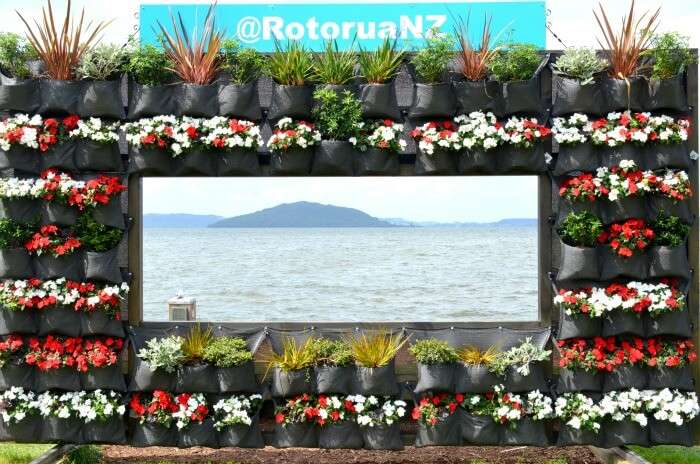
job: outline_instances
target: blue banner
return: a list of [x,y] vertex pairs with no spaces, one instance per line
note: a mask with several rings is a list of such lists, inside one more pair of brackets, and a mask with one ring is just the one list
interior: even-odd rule
[[[274,51],[275,40],[283,43],[288,40],[299,41],[312,50],[321,51],[324,41],[335,39],[341,48],[348,48],[353,42],[366,50],[372,50],[387,37],[397,38],[400,46],[406,50],[420,47],[427,32],[434,28],[442,32],[453,32],[455,26],[469,17],[469,32],[472,39],[479,40],[485,17],[490,17],[492,35],[500,33],[500,39],[534,44],[542,48],[546,46],[545,26],[546,14],[544,1],[516,2],[394,3],[266,4],[217,4],[216,19],[218,27],[225,30],[227,37],[235,38],[244,45],[265,52]],[[209,4],[165,4],[142,4],[140,12],[140,36],[142,43],[156,44],[159,31],[158,21],[170,30],[172,26],[171,15],[180,13],[189,30],[203,23]]]

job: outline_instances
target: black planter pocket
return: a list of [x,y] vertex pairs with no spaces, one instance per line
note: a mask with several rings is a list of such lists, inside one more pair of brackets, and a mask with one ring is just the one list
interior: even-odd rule
[[5,278],[24,279],[32,277],[34,274],[32,263],[33,261],[31,257],[24,248],[13,248],[11,249],[0,249],[0,277]]
[[80,140],[77,144],[75,150],[75,165],[79,171],[119,172],[122,172],[124,169],[118,143],[101,143],[90,140]]
[[253,363],[248,362],[239,366],[224,368],[216,368],[216,374],[218,381],[218,388],[220,393],[258,393],[260,389],[255,375]]
[[623,390],[634,388],[641,390],[646,388],[648,381],[646,370],[640,365],[622,365],[616,367],[612,372],[606,373],[603,384],[603,391],[608,392],[608,391]]
[[537,143],[533,148],[520,148],[510,145],[504,146],[496,150],[497,171],[500,173],[541,173],[547,170],[543,143]]
[[59,226],[73,226],[76,222],[79,214],[77,207],[71,206],[54,201],[47,201],[42,203],[41,214],[41,220],[42,224],[55,224]]
[[604,444],[606,448],[617,447],[627,445],[649,446],[648,427],[643,427],[637,423],[630,420],[624,420],[622,421],[607,421],[603,427],[604,435]]
[[81,335],[85,336],[92,335],[99,335],[124,338],[125,334],[122,322],[108,315],[101,311],[92,311],[84,314],[81,318]]
[[129,91],[129,106],[128,119],[136,119],[165,114],[174,114],[176,111],[175,90],[175,86],[171,85],[145,86],[132,82]]
[[182,83],[177,86],[177,93],[176,102],[178,114],[184,116],[200,117],[211,118],[219,113],[218,102],[218,93],[219,89],[217,83],[206,85],[200,85],[189,83]]
[[557,335],[559,339],[566,339],[579,337],[586,338],[591,338],[597,336],[601,333],[603,321],[601,317],[591,317],[586,314],[567,315],[564,310],[561,310]]
[[693,162],[690,156],[690,150],[686,142],[681,143],[653,144],[644,147],[646,161],[645,168],[649,170],[656,170],[664,168],[689,169],[693,166]]
[[633,161],[639,169],[645,169],[647,159],[645,147],[636,146],[629,143],[625,143],[616,147],[600,147],[599,149],[601,166],[611,168],[615,166],[619,166],[622,161],[625,160]]
[[119,196],[111,198],[106,204],[100,204],[93,209],[91,213],[95,221],[110,227],[115,227],[121,229],[125,229],[126,226]]
[[648,272],[648,260],[645,252],[636,249],[631,257],[623,257],[618,255],[609,245],[604,245],[602,252],[601,280],[611,280],[622,277],[641,280],[646,279]]
[[599,267],[598,252],[596,248],[577,247],[571,246],[561,242],[560,265],[557,275],[557,281],[586,280],[597,280],[599,276]]
[[635,111],[641,111],[646,98],[647,90],[647,80],[641,77],[630,77],[626,79],[617,79],[609,77],[605,77],[601,82],[606,104],[607,112],[611,112],[628,110]]
[[666,196],[653,194],[648,197],[649,217],[652,220],[657,218],[661,214],[678,217],[687,224],[692,224],[694,216],[691,210],[689,201],[675,201]]
[[559,432],[556,445],[559,446],[574,446],[585,445],[599,447],[603,446],[603,435],[600,431],[597,433],[587,429],[575,429],[563,423]]
[[19,80],[4,76],[0,76],[1,83],[0,88],[0,109],[12,112],[18,112],[30,114],[35,114],[38,107],[39,95],[38,81],[34,79]]
[[460,393],[485,393],[493,390],[493,386],[501,383],[501,379],[489,371],[486,365],[466,365],[458,362],[455,375],[455,387],[454,391]]
[[450,151],[437,150],[432,154],[427,154],[420,149],[416,156],[415,167],[415,173],[418,175],[454,175],[457,171],[456,154]]
[[570,79],[555,72],[553,75],[553,88],[552,103],[553,107],[552,111],[554,116],[558,116],[579,113],[594,115],[605,114],[603,92],[599,83],[595,81],[582,85],[578,79]]
[[136,357],[134,370],[130,380],[129,391],[148,391],[159,390],[170,391],[174,390],[176,383],[176,373],[169,373],[160,369],[153,371],[150,367],[147,362],[141,360]]
[[9,424],[1,420],[0,421],[0,442],[12,441],[18,443],[37,443],[40,437],[42,426],[42,419],[36,416],[27,416],[18,422],[13,422]]
[[314,151],[310,149],[295,149],[271,152],[270,159],[270,174],[277,176],[300,176],[307,175],[311,172],[311,168],[313,163]]
[[66,141],[50,147],[46,152],[41,153],[41,162],[42,170],[53,168],[64,171],[76,171],[77,169],[75,162],[75,154],[77,142],[73,141]]
[[114,283],[119,283],[123,281],[122,275],[119,266],[119,258],[118,253],[119,249],[118,247],[106,252],[85,252],[85,275],[88,280],[96,280]]
[[80,376],[74,367],[63,367],[56,369],[52,369],[45,371],[35,370],[35,388],[37,392],[44,392],[50,390],[75,391],[80,391]]
[[129,444],[136,447],[148,447],[155,446],[172,447],[177,445],[178,441],[178,433],[174,427],[167,428],[158,424],[148,423],[139,424],[137,423],[130,427],[132,431],[132,436]]
[[535,390],[548,391],[548,383],[545,374],[544,362],[533,362],[529,364],[529,373],[525,375],[517,370],[518,366],[509,366],[506,370],[504,384],[507,392],[518,393],[527,392]]
[[599,167],[600,151],[597,147],[587,143],[581,143],[574,145],[559,145],[559,151],[556,160],[556,164],[552,174],[558,176],[575,172],[594,172]]
[[495,446],[500,443],[499,434],[501,427],[489,416],[481,416],[465,412],[460,409],[461,423],[461,430],[462,438],[465,444],[474,445],[486,446],[490,445]]
[[617,309],[619,310],[609,311],[603,318],[602,337],[609,337],[623,335],[633,335],[643,337],[645,333],[644,321],[640,312],[639,314]]
[[199,364],[197,365],[186,365],[181,367],[178,372],[177,381],[175,390],[179,393],[189,392],[212,393],[219,393],[219,384],[216,370],[212,365],[206,364]]
[[218,95],[219,105],[219,114],[223,116],[238,118],[254,121],[259,121],[262,117],[256,82],[247,84],[227,84],[220,87]]
[[166,176],[171,174],[172,168],[173,160],[169,152],[162,150],[131,146],[130,148],[129,167],[129,171],[136,174],[155,175],[159,175]]
[[449,118],[453,116],[456,110],[455,103],[455,99],[451,87],[449,83],[429,84],[415,83],[413,91],[413,102],[408,114],[409,118]]
[[257,152],[249,150],[237,149],[219,154],[218,159],[217,174],[223,176],[256,176],[260,174],[260,167]]
[[38,324],[36,311],[32,309],[22,310],[11,310],[0,306],[0,335],[17,334],[34,334],[38,328]]
[[81,432],[81,422],[75,418],[62,419],[54,416],[43,418],[41,430],[41,441],[44,442],[80,443],[82,439]]
[[524,113],[536,115],[542,114],[544,107],[540,93],[540,79],[538,75],[528,80],[508,82],[502,83],[503,105],[503,114],[510,115]]
[[653,367],[648,369],[648,383],[647,387],[650,389],[659,390],[666,388],[676,389],[684,391],[694,391],[694,384],[691,370],[689,366],[684,366],[672,367],[661,366]]
[[42,171],[40,155],[38,151],[19,146],[11,146],[10,150],[0,150],[0,169],[13,169],[29,173],[38,173]]
[[390,425],[382,424],[371,426],[360,427],[365,449],[374,450],[402,450],[404,446],[401,438],[399,422],[396,422]]
[[220,447],[258,448],[262,448],[265,446],[260,427],[258,418],[256,416],[250,426],[239,424],[228,426],[222,429],[218,433],[218,443]]
[[646,101],[643,108],[648,111],[668,110],[680,112],[687,112],[689,108],[685,88],[685,83],[682,73],[672,78],[659,80],[655,79],[651,79],[648,84],[648,93]]
[[319,176],[352,176],[353,174],[355,151],[353,145],[346,141],[324,140],[316,147],[311,174]]
[[662,277],[677,277],[685,279],[690,279],[691,275],[686,245],[685,244],[675,247],[659,246],[651,247],[649,251],[650,264],[649,273],[649,277],[655,278]]
[[272,396],[280,398],[286,398],[306,393],[312,393],[315,391],[314,376],[311,368],[293,371],[285,371],[280,368],[273,369],[272,384]]
[[106,367],[96,368],[92,367],[86,372],[80,374],[80,380],[82,389],[88,391],[99,390],[110,390],[122,392],[126,390],[126,386],[120,363],[115,365]]
[[597,371],[590,371],[579,369],[574,370],[563,368],[559,370],[559,375],[557,387],[557,393],[561,394],[563,393],[584,391],[591,392],[598,392],[602,391],[603,381],[603,375]]
[[277,120],[286,117],[308,120],[311,116],[311,111],[313,104],[313,87],[309,85],[298,86],[292,85],[281,85],[275,84],[273,88],[271,104],[268,115],[268,120]]
[[453,95],[456,100],[459,114],[468,114],[475,111],[492,112],[497,115],[501,115],[503,111],[503,106],[500,83],[493,81],[457,81],[453,83]]
[[376,148],[368,148],[366,151],[355,151],[355,171],[356,175],[364,176],[385,175],[398,175],[400,171],[400,165],[399,154]]
[[653,317],[649,314],[646,314],[645,323],[645,334],[647,338],[658,336],[673,336],[687,338],[693,337],[693,326],[687,309],[666,312]]
[[383,396],[396,396],[399,392],[399,386],[394,369],[394,362],[393,359],[390,363],[384,366],[374,368],[359,366],[356,367],[353,382],[353,391],[355,394]]
[[352,421],[343,421],[336,423],[329,423],[320,428],[319,435],[319,447],[323,449],[359,449],[363,447],[363,440],[356,422]]
[[21,387],[28,391],[34,390],[34,370],[32,366],[22,364],[18,365],[8,361],[4,366],[0,368],[0,391],[4,391],[9,390],[13,387]]
[[362,109],[363,117],[367,119],[390,119],[396,121],[401,119],[401,113],[398,106],[396,94],[393,81],[386,83],[362,84],[360,87],[360,99],[362,102]]
[[322,394],[347,394],[351,393],[351,389],[353,376],[353,368],[345,366],[315,366],[314,371],[317,393]]
[[659,421],[650,417],[649,426],[649,437],[651,445],[676,445],[690,447],[694,445],[692,425],[688,423],[679,425],[666,421]]
[[116,119],[124,119],[125,115],[121,89],[121,79],[116,80],[100,81],[91,81],[83,82],[83,91],[78,103],[78,114],[82,117],[94,117]]
[[601,219],[604,225],[608,225],[617,222],[621,222],[633,218],[646,219],[647,213],[645,199],[636,194],[632,196],[623,197],[615,201],[605,200],[600,201]]
[[206,419],[201,422],[192,422],[178,432],[178,447],[184,448],[195,447],[202,447],[217,448],[218,446],[217,434],[214,427],[212,419]]
[[502,433],[501,446],[512,446],[516,445],[527,446],[546,447],[550,445],[544,421],[539,421],[528,417],[524,417],[519,420],[502,428]]
[[423,393],[429,391],[453,392],[455,387],[455,372],[457,368],[456,364],[439,364],[429,365],[418,363],[418,381],[414,391],[417,394]]
[[124,420],[120,417],[113,417],[104,421],[94,420],[82,426],[82,438],[81,442],[87,444],[93,443],[112,444],[126,444],[125,427]]
[[318,446],[318,430],[313,423],[294,423],[290,424],[276,424],[274,430],[273,446],[280,448],[290,448],[295,447],[310,448],[314,448]]
[[416,435],[415,444],[416,447],[434,446],[457,446],[461,444],[461,437],[462,433],[459,421],[459,414],[453,413],[445,418],[443,421],[439,421],[433,426],[428,425],[423,423],[419,423]]
[[496,156],[499,150],[466,150],[460,152],[458,155],[458,169],[459,173],[478,173],[491,174],[497,171],[497,160]]
[[39,80],[40,95],[39,108],[37,112],[41,114],[52,114],[56,113],[67,114],[74,114],[78,113],[78,104],[81,98],[83,87],[82,81],[70,81],[46,79]]
[[0,217],[23,223],[32,223],[38,219],[40,214],[40,204],[39,200],[28,198],[2,198],[0,201]]
[[173,159],[173,165],[174,175],[179,176],[214,176],[217,174],[218,154],[208,150],[200,149],[194,149]]
[[54,334],[72,337],[76,337],[81,335],[81,327],[82,313],[77,311],[69,307],[59,306],[43,309],[37,314],[38,320],[38,335],[43,336]]

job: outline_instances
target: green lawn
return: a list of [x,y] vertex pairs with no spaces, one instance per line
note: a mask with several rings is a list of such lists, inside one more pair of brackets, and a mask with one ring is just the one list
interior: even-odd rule
[[700,447],[689,448],[676,446],[661,446],[646,448],[631,446],[629,448],[636,453],[653,464],[700,464]]
[[5,464],[27,464],[35,458],[42,454],[54,445],[17,444],[13,443],[0,443],[0,463]]

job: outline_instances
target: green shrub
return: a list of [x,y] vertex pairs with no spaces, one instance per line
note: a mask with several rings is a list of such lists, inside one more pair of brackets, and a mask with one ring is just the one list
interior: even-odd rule
[[353,362],[353,356],[351,348],[347,342],[342,340],[331,340],[323,338],[318,338],[313,341],[312,348],[316,365],[341,366],[350,366]]
[[656,35],[652,38],[651,48],[644,54],[652,58],[652,78],[657,79],[669,79],[683,72],[688,65],[695,63],[695,58],[690,49],[689,42],[689,38],[676,32],[669,32]]
[[498,51],[494,56],[489,66],[489,70],[494,79],[500,82],[506,82],[532,79],[542,60],[537,46],[531,44],[513,43]]
[[204,349],[203,356],[203,360],[218,367],[225,368],[240,366],[253,360],[253,355],[249,350],[246,341],[239,337],[217,337]]
[[96,252],[105,252],[111,250],[119,245],[123,235],[122,229],[107,226],[96,221],[91,214],[82,214],[78,220],[74,230],[76,236],[87,251]]
[[227,39],[222,42],[221,55],[222,53],[222,69],[230,74],[231,82],[237,84],[246,84],[256,80],[266,71],[267,62],[266,57],[256,50],[251,48],[241,48],[239,43],[232,39]]
[[313,77],[313,58],[311,52],[298,42],[294,41],[290,41],[284,50],[279,43],[275,41],[275,50],[269,58],[267,71],[271,78],[277,83],[281,85],[294,85],[299,86],[304,85]]
[[124,70],[128,56],[127,49],[123,46],[111,44],[101,44],[88,50],[83,55],[75,71],[77,79],[108,80],[119,76]]
[[332,89],[325,89],[321,88],[314,92],[314,97],[318,103],[313,110],[313,116],[317,124],[317,128],[325,139],[334,140],[342,140],[346,141],[357,134],[358,129],[358,125],[362,120],[362,103],[349,91],[344,91],[340,94]]
[[170,373],[175,372],[177,368],[186,361],[186,357],[182,349],[184,338],[177,336],[172,336],[164,338],[152,338],[146,341],[145,345],[137,354],[138,357],[148,363],[149,367],[153,371],[160,369]]
[[0,33],[0,67],[12,77],[20,79],[24,79],[30,77],[30,71],[27,65],[28,60],[29,61],[38,59],[38,55],[32,45],[23,37],[15,33]]
[[396,40],[392,40],[387,37],[375,51],[367,51],[361,50],[358,60],[362,77],[369,83],[383,83],[393,78],[398,72],[399,68],[403,61],[404,53],[396,49]]
[[589,212],[585,211],[580,213],[570,213],[566,218],[557,231],[563,242],[570,246],[587,247],[591,247],[595,245],[599,236],[603,231],[603,225],[599,218]]
[[449,34],[440,34],[434,30],[425,40],[425,46],[417,51],[412,60],[416,74],[420,80],[426,83],[437,83],[441,81],[445,75],[448,66],[455,53],[454,46],[455,44],[453,36]]
[[562,74],[579,81],[583,85],[593,82],[595,75],[606,70],[609,65],[606,59],[599,57],[593,48],[581,47],[583,48],[567,48],[554,64],[554,69]]
[[355,52],[351,49],[339,51],[337,41],[332,40],[325,43],[325,48],[323,52],[316,55],[314,62],[314,67],[313,72],[315,81],[326,84],[343,85],[351,81],[354,77],[354,72],[356,61],[356,57]]
[[437,364],[442,364],[456,362],[459,358],[459,357],[455,349],[450,346],[447,342],[435,339],[423,339],[418,341],[409,348],[409,352],[414,356],[419,363],[428,365]]
[[78,447],[71,451],[61,462],[61,464],[99,464],[103,462],[103,456],[100,447],[92,445]]
[[683,244],[690,230],[690,226],[684,223],[679,217],[660,214],[650,225],[651,229],[656,233],[652,245],[659,246],[677,247]]
[[159,85],[167,83],[173,79],[173,73],[167,68],[172,68],[173,64],[168,58],[163,50],[152,45],[144,45],[130,52],[128,58],[126,65],[126,70],[139,84],[151,86]]
[[0,249],[22,248],[37,230],[37,224],[26,224],[17,222],[10,219],[0,219]]

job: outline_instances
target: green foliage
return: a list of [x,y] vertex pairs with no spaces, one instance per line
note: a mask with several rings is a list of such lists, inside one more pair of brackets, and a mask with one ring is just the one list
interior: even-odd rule
[[367,51],[361,50],[358,60],[362,77],[369,83],[383,83],[391,79],[397,74],[404,57],[404,52],[396,49],[396,40],[392,40],[387,37],[375,51]]
[[651,463],[656,464],[700,464],[700,447],[695,446],[690,448],[679,446],[659,446],[651,447],[629,446],[633,451]]
[[206,349],[214,340],[211,328],[203,329],[199,323],[193,325],[182,343],[182,351],[184,354],[187,361],[194,362],[202,360]]
[[235,40],[231,39],[227,39],[222,42],[221,52],[222,56],[222,69],[230,74],[231,82],[237,84],[246,84],[256,80],[266,71],[267,62],[266,57],[256,50],[251,48],[241,48],[239,43]]
[[682,35],[677,32],[666,32],[668,33],[658,34],[652,38],[651,47],[644,55],[651,57],[653,61],[652,68],[652,78],[657,79],[669,79],[683,72],[688,65],[695,63],[695,58],[690,50],[689,37]]
[[186,359],[182,349],[184,338],[177,336],[172,336],[164,338],[153,338],[148,340],[145,345],[137,354],[138,357],[148,363],[150,369],[154,371],[161,369],[169,373],[173,373]]
[[30,77],[30,71],[27,65],[28,61],[39,59],[35,50],[25,38],[15,33],[0,33],[0,66],[2,70],[8,73],[13,77],[20,79],[24,79]]
[[513,43],[498,51],[494,56],[489,66],[489,70],[494,79],[500,82],[506,82],[524,80],[529,79],[533,77],[542,60],[537,46],[531,44],[517,43]]
[[605,71],[609,65],[607,60],[599,57],[594,49],[585,47],[579,48],[567,48],[557,60],[554,66],[555,70],[571,78],[577,79],[583,85],[593,82],[595,74]]
[[17,222],[10,219],[0,219],[0,249],[8,249],[22,247],[32,236],[37,229],[37,224],[26,224]]
[[75,227],[74,232],[76,236],[87,251],[96,252],[105,252],[111,250],[119,245],[123,235],[122,229],[112,227],[99,223],[93,218],[91,214],[82,214],[78,220]]
[[459,358],[459,357],[455,349],[450,346],[447,342],[435,339],[423,339],[418,341],[409,348],[410,353],[414,356],[419,363],[428,365],[437,364],[442,364],[456,362]]
[[599,218],[587,211],[577,213],[570,213],[566,218],[557,231],[563,242],[570,246],[591,247],[595,245],[598,237],[603,230],[603,225]]
[[167,83],[173,78],[173,73],[167,68],[172,68],[173,64],[168,58],[163,50],[152,45],[144,45],[131,51],[126,64],[126,70],[139,84],[151,86],[159,85]]
[[505,374],[507,368],[512,367],[516,368],[521,375],[526,376],[530,374],[530,364],[536,362],[545,361],[549,359],[551,354],[551,350],[546,350],[537,346],[532,343],[531,337],[529,337],[520,345],[512,348],[506,351],[498,353],[493,361],[488,365],[488,369],[492,372],[501,376]]
[[417,75],[419,79],[426,83],[437,83],[441,81],[445,75],[449,63],[454,56],[455,52],[454,46],[455,44],[453,36],[449,34],[440,34],[435,30],[431,30],[431,34],[425,39],[425,46],[417,51],[412,60]]
[[339,94],[339,93],[331,89],[325,89],[321,88],[314,92],[314,97],[318,103],[313,110],[313,117],[317,124],[317,128],[325,139],[334,140],[342,140],[346,141],[357,134],[357,126],[362,120],[362,108],[361,101],[356,98],[352,92],[346,90]]
[[382,329],[372,332],[363,332],[362,334],[351,337],[348,342],[350,345],[356,363],[361,366],[373,368],[385,366],[393,360],[400,349],[404,346],[408,339],[403,336],[401,332],[393,333],[387,329]]
[[5,464],[27,464],[47,451],[54,446],[50,444],[44,445],[32,444],[0,443],[0,463]]
[[209,363],[221,368],[226,368],[239,366],[253,360],[253,354],[249,351],[245,340],[239,337],[217,337],[207,346],[204,349],[202,358]]
[[75,70],[77,79],[109,80],[116,77],[123,72],[128,56],[127,49],[123,46],[112,44],[101,44],[85,52]]
[[311,367],[314,363],[313,339],[309,338],[302,344],[298,344],[294,338],[289,337],[284,339],[283,344],[283,350],[281,354],[273,353],[270,357],[268,371],[270,367],[277,367],[287,372],[304,369]]
[[275,42],[275,50],[269,58],[267,71],[272,79],[277,83],[283,85],[295,85],[300,86],[305,84],[313,77],[313,57],[310,51],[305,48],[301,43],[294,41],[289,41],[285,49],[277,42]]
[[352,350],[347,342],[342,340],[331,340],[323,338],[313,340],[312,347],[315,365],[342,366],[348,366],[352,364],[353,360]]
[[100,447],[93,445],[88,445],[86,446],[81,446],[71,451],[61,462],[61,464],[101,464],[103,456]]
[[333,40],[326,42],[324,51],[315,57],[313,73],[315,81],[326,84],[343,85],[351,81],[354,77],[354,70],[356,62],[356,56],[354,51],[350,48],[344,51],[339,51],[337,41]]
[[660,246],[676,247],[683,244],[690,230],[690,226],[684,223],[679,217],[673,216],[668,216],[664,214],[660,214],[650,225],[655,234],[653,245]]

